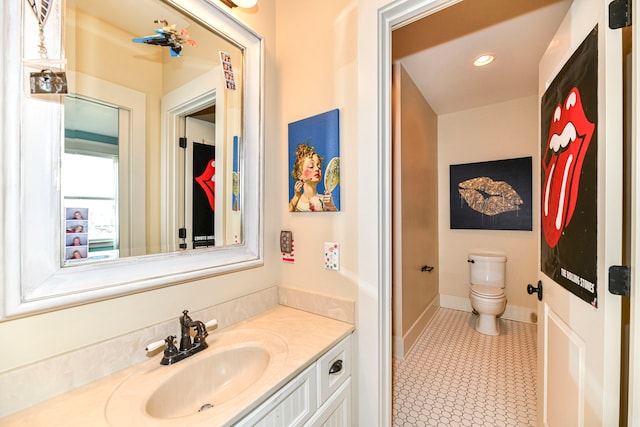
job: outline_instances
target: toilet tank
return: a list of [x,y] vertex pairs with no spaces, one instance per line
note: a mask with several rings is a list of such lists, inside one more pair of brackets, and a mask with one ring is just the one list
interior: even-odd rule
[[505,288],[506,256],[496,254],[478,253],[470,253],[468,258],[470,269],[470,283],[473,285],[484,285],[495,286]]

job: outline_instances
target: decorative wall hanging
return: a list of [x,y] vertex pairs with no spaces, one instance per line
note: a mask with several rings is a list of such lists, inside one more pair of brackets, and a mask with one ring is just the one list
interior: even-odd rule
[[340,211],[340,164],[339,155],[340,143],[339,110],[335,109],[330,111],[289,124],[288,129],[289,147],[289,212],[307,212]]
[[39,51],[40,55],[43,59],[48,57],[48,53],[46,47],[44,32],[44,27],[47,21],[53,7],[53,0],[27,0],[31,10],[38,21],[39,29],[39,38],[40,42],[39,47]]
[[541,178],[541,269],[545,274],[577,296],[597,308],[597,143],[598,31],[596,26],[562,68],[541,99]]
[[170,55],[173,57],[181,57],[182,47],[185,43],[190,45],[196,47],[197,43],[191,39],[188,30],[184,29],[178,31],[175,24],[169,26],[167,20],[154,20],[154,23],[160,23],[164,25],[160,28],[153,31],[157,34],[131,39],[135,43],[141,43],[158,46],[169,47]]
[[528,230],[532,230],[532,157],[521,158],[454,165],[450,165],[450,228],[455,229]]
[[39,72],[30,72],[30,92],[33,94],[64,94],[68,93],[67,84],[66,73],[60,71],[56,72],[50,69],[44,69]]
[[[46,68],[42,68],[40,72],[31,72],[30,77],[29,86],[31,94],[67,94],[67,85],[66,72],[59,70],[53,70],[46,64]],[[44,27],[48,19],[53,8],[53,0],[26,0],[38,22],[39,32],[39,55],[42,60],[40,66],[49,62],[48,53],[46,46],[44,31]]]

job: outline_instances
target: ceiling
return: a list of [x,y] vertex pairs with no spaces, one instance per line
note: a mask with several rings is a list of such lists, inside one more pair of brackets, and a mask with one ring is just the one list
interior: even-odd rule
[[113,25],[126,31],[136,37],[140,37],[154,34],[153,30],[163,25],[154,22],[154,20],[161,19],[167,20],[170,25],[175,24],[178,29],[187,28],[189,23],[180,12],[167,4],[156,0],[111,0],[107,1],[101,0],[66,0],[66,7],[79,9],[90,15],[98,17],[104,21],[109,22]]
[[[392,37],[394,61],[400,61],[436,114],[446,114],[536,94],[538,82],[537,77],[538,64],[570,4],[570,0],[540,0],[534,1],[512,0],[466,0],[393,31]],[[473,67],[472,62],[478,55],[492,53],[496,58],[492,64],[482,68]]]

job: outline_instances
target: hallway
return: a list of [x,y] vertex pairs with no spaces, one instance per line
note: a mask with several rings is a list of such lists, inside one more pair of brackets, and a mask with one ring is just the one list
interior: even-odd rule
[[403,361],[393,360],[393,426],[485,426],[490,427],[513,426],[536,426],[536,325],[501,319],[501,335],[496,337],[481,335],[472,328],[476,317],[469,312],[440,308],[417,342],[409,356]]

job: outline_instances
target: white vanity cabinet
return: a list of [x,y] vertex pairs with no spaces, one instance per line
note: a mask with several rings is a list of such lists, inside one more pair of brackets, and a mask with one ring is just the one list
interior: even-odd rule
[[311,426],[330,426],[335,427],[351,425],[351,334],[327,351],[317,360],[296,377],[284,386],[252,412],[236,424],[236,426],[278,427]]

